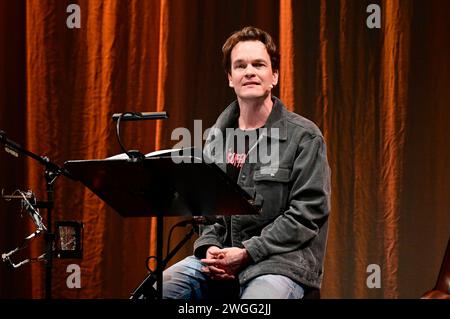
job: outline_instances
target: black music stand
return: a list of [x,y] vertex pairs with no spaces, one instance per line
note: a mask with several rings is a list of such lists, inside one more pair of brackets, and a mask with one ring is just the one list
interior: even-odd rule
[[132,161],[125,159],[88,160],[68,161],[64,164],[65,169],[76,179],[81,182],[122,216],[127,217],[157,216],[157,271],[156,275],[157,289],[157,298],[162,299],[162,273],[164,264],[162,256],[162,248],[163,216],[197,216],[258,214],[259,210],[253,204],[253,198],[232,180],[215,164],[208,164],[190,156],[161,155],[146,158],[141,161]]

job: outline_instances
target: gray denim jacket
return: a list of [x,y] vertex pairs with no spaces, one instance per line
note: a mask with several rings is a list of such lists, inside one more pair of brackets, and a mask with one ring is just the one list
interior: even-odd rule
[[[274,163],[265,164],[245,162],[239,173],[238,184],[258,202],[262,204],[261,215],[236,215],[225,217],[213,225],[201,227],[199,236],[194,245],[194,255],[202,259],[208,246],[224,247],[225,239],[230,235],[232,246],[246,248],[253,262],[240,272],[239,279],[241,284],[260,275],[267,274],[281,274],[312,288],[320,288],[323,276],[323,265],[327,239],[328,219],[330,207],[330,169],[327,161],[326,148],[323,137],[318,127],[312,122],[292,112],[288,111],[278,98],[273,97],[274,104],[265,126],[267,133],[266,137],[268,148],[275,143],[279,149],[278,157]],[[239,116],[239,107],[236,100],[227,107],[217,120],[213,128],[225,133],[226,128],[233,128]],[[217,137],[210,133],[206,141],[204,150],[205,154],[212,158],[222,170],[226,171],[225,152],[217,152]]]

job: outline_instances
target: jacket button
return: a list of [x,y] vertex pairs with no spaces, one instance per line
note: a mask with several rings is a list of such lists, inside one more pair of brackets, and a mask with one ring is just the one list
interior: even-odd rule
[[246,178],[246,174],[244,172],[241,176],[243,177],[240,179],[244,180]]

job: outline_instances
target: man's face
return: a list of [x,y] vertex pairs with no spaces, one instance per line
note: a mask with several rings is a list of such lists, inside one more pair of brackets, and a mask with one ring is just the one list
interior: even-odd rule
[[270,57],[264,44],[259,41],[245,41],[237,43],[231,52],[231,74],[228,74],[230,87],[233,87],[238,98],[245,100],[265,97],[269,95],[272,88],[278,83],[278,72],[273,72]]

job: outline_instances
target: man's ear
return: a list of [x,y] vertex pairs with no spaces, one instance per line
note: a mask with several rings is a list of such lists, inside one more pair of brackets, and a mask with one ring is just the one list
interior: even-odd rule
[[279,76],[279,72],[280,71],[277,70],[273,71],[273,79],[272,83],[274,87],[275,86],[278,84]]
[[232,87],[233,87],[233,85],[232,78],[230,73],[228,73],[229,86]]

